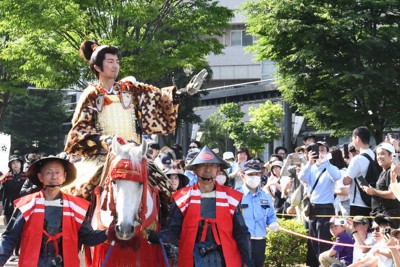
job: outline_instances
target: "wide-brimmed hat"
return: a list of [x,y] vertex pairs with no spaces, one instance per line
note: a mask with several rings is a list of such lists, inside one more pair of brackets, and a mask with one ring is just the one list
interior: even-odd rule
[[211,150],[208,146],[204,146],[201,150],[189,163],[185,168],[187,170],[192,170],[194,169],[196,165],[205,164],[209,163],[210,164],[216,164],[220,165],[221,169],[226,169],[230,167],[230,165],[219,157],[216,153]]
[[49,156],[49,157],[44,158],[37,161],[30,166],[28,170],[27,174],[29,178],[32,183],[38,186],[42,186],[42,181],[41,183],[38,177],[38,173],[40,172],[44,165],[45,165],[49,162],[54,161],[58,161],[64,165],[67,174],[66,175],[66,179],[64,183],[63,182],[63,186],[67,185],[71,183],[75,180],[77,172],[76,168],[75,167],[72,163],[67,160],[57,157],[53,156]]
[[300,146],[295,148],[295,152],[298,153],[302,150],[305,151],[306,149],[307,148],[303,145],[304,146]]
[[19,161],[21,164],[22,166],[24,162],[22,158],[22,157],[16,154],[13,155],[11,155],[9,159],[8,166],[11,170],[11,163],[14,161]]
[[277,161],[273,161],[270,166],[271,171],[273,167],[276,166],[280,167],[281,169],[283,166],[283,162],[278,160]]
[[172,174],[178,175],[178,177],[184,187],[185,186],[189,183],[189,178],[185,175],[180,172],[180,171],[173,168],[172,168],[170,169],[166,172],[165,171],[165,176],[166,174],[169,179],[169,175],[174,175]]

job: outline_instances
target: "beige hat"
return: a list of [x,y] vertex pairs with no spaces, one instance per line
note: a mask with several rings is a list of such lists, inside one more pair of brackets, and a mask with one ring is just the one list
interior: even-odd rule
[[281,168],[283,167],[283,162],[281,161],[275,161],[271,163],[271,170],[272,168],[272,167],[277,166]]
[[283,164],[283,162],[281,161],[275,160],[277,161],[269,162],[265,163],[264,166],[268,171],[269,172],[271,171],[273,166],[278,166],[282,168]]
[[304,145],[302,146],[296,147],[295,150],[296,153],[299,153],[299,151],[304,150],[305,152],[305,148],[306,149]]

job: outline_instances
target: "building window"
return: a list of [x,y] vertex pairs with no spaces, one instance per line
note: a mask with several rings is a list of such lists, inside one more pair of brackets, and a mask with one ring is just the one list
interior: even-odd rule
[[253,45],[253,36],[248,35],[245,30],[232,30],[231,33],[231,46],[246,46]]

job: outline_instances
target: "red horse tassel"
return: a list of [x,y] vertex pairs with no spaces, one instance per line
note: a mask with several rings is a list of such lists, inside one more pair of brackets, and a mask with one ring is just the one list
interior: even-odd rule
[[[111,242],[106,242],[94,248],[93,259],[90,266],[97,267],[102,266],[108,251],[111,251],[108,256],[105,266],[110,267],[132,267],[136,266],[147,267],[156,267],[165,266],[165,262],[163,256],[161,246],[157,245],[150,245],[147,240],[143,232],[147,227],[157,231],[161,229],[158,220],[158,214],[160,202],[157,188],[149,185],[147,177],[148,173],[146,159],[142,160],[141,164],[133,167],[131,161],[123,159],[114,166],[107,178],[106,187],[110,202],[113,202],[111,179],[124,179],[143,183],[142,197],[138,215],[141,224],[139,229],[135,229],[134,237],[129,240],[125,241],[117,239],[115,235],[115,227],[116,219],[109,227],[109,233],[110,239],[115,240],[115,246],[110,250]],[[146,220],[146,213],[148,212],[147,201],[147,196],[148,190],[151,194],[153,203],[153,208],[152,212]],[[114,211],[110,211],[115,214],[115,202],[114,205],[109,204],[109,208],[114,207]],[[102,205],[97,203],[96,210]],[[96,199],[100,201],[100,197]]]

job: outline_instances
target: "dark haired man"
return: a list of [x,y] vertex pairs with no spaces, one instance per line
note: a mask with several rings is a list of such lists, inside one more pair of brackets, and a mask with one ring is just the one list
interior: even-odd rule
[[[328,227],[324,227],[327,222],[329,222],[329,217],[325,216],[335,214],[333,203],[334,203],[334,194],[335,182],[339,180],[341,176],[339,169],[335,166],[331,164],[327,157],[329,148],[325,142],[317,142],[319,151],[318,159],[315,159],[316,151],[310,150],[308,152],[308,162],[301,170],[299,174],[299,180],[307,185],[308,194],[310,195],[310,199],[311,207],[309,217],[309,236],[315,238],[330,241],[331,239],[331,234]],[[312,246],[308,248],[311,253],[308,254],[307,264],[312,267],[319,266],[318,260],[319,255],[330,248],[330,244],[328,244],[312,240],[310,242]]]
[[368,158],[360,154],[365,154],[369,156],[372,160],[375,160],[375,153],[371,150],[369,146],[370,138],[370,133],[367,127],[362,126],[353,130],[352,137],[352,142],[356,150],[357,150],[361,153],[352,158],[348,167],[346,175],[343,180],[344,185],[350,185],[350,216],[358,216],[356,215],[364,216],[369,216],[371,211],[371,207],[366,204],[363,200],[360,194],[360,187],[356,185],[355,179],[360,176],[366,177],[366,176],[370,162],[369,162]]
[[[80,51],[81,55],[89,64],[90,68],[98,79],[97,84],[91,84],[84,90],[78,103],[72,121],[72,127],[69,133],[64,151],[70,154],[84,155],[86,162],[94,164],[93,177],[85,177],[91,187],[98,185],[101,172],[112,136],[121,136],[129,142],[142,143],[142,134],[167,134],[175,131],[179,104],[184,97],[195,94],[199,89],[208,72],[203,70],[195,76],[185,88],[179,90],[174,86],[160,89],[151,85],[137,82],[133,76],[117,81],[120,69],[120,59],[118,47],[101,45],[91,41],[85,41],[81,44]],[[156,184],[161,193],[169,195],[170,187],[162,174],[157,173],[157,169],[149,160],[150,177],[154,178],[153,184]]]
[[107,147],[104,143],[110,136],[117,135],[140,144],[142,140],[142,134],[167,134],[175,130],[177,113],[180,100],[184,96],[195,94],[198,90],[207,74],[205,70],[201,71],[185,88],[179,90],[174,86],[160,89],[153,86],[137,82],[134,77],[127,77],[117,82],[120,69],[120,59],[118,47],[102,45],[89,41],[84,41],[81,46],[81,54],[88,62],[92,71],[98,79],[98,83],[89,85],[83,93],[78,103],[72,122],[72,128],[68,136],[67,143],[65,149],[66,153],[77,153],[86,156],[96,155]]
[[[375,216],[379,214],[390,216],[393,218],[393,224],[397,223],[396,228],[400,225],[399,223],[400,209],[399,202],[396,198],[392,191],[388,188],[391,183],[391,169],[393,154],[396,153],[393,145],[389,143],[383,142],[377,146],[376,151],[377,159],[378,163],[383,169],[379,177],[375,187],[369,186],[360,185],[362,189],[369,195],[374,196],[371,200],[371,216]],[[398,176],[396,182],[400,182]]]
[[306,147],[308,145],[316,142],[316,136],[309,133],[308,133],[304,135],[303,138],[303,143]]
[[282,146],[279,146],[275,148],[274,153],[280,155],[283,159],[284,160],[285,160],[287,156],[287,152],[288,152],[286,148]]

